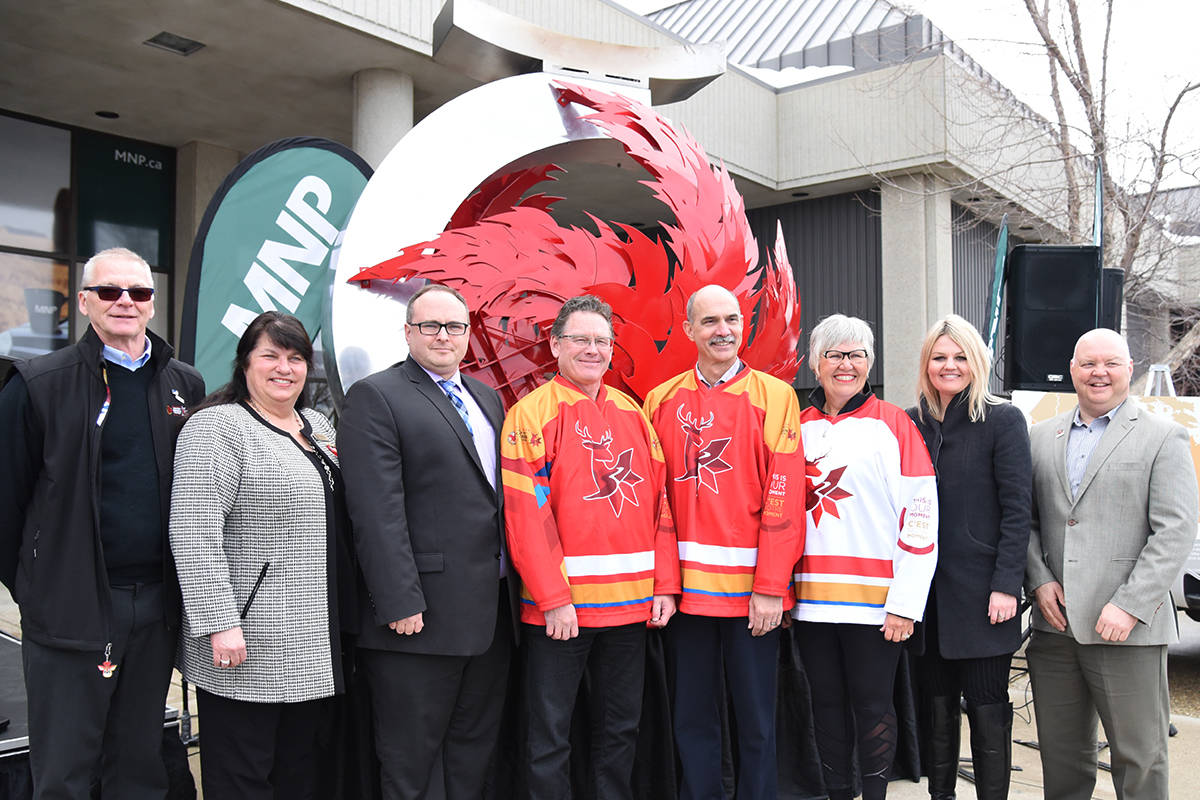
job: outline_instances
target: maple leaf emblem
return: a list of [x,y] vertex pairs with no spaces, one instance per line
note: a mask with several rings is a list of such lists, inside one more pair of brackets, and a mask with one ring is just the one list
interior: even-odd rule
[[839,487],[839,483],[847,466],[843,466],[830,471],[825,479],[818,482],[814,478],[820,478],[821,472],[816,462],[821,459],[806,462],[806,477],[809,487],[806,510],[812,512],[814,524],[819,524],[821,517],[827,513],[836,518],[840,518],[837,508],[837,501],[854,496],[849,492]]
[[540,446],[542,442],[542,438],[538,433],[533,433],[530,437],[530,444],[535,447]]
[[607,429],[598,437],[593,436],[588,428],[577,421],[575,427],[582,445],[590,454],[592,475],[596,491],[582,499],[589,500],[608,499],[616,517],[620,517],[626,499],[636,507],[639,503],[632,489],[644,479],[632,469],[633,449],[629,447],[614,458],[611,448],[613,437],[611,430]]
[[639,506],[634,487],[643,481],[643,477],[635,473],[632,467],[633,449],[629,448],[620,453],[614,460],[604,463],[606,471],[594,474],[597,484],[597,491],[583,499],[590,500],[608,499],[615,515],[619,517],[623,509],[624,502],[628,500],[633,506]]
[[697,451],[687,465],[684,473],[676,478],[677,482],[694,478],[698,479],[698,485],[707,488],[719,495],[716,475],[731,469],[731,465],[721,457],[732,438],[727,437],[710,441]]

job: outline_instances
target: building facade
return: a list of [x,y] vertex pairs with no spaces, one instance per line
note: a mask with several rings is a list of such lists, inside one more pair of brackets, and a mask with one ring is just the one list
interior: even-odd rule
[[[925,19],[891,9],[884,18],[868,18],[858,0],[842,0],[814,21],[811,1],[725,3],[743,15],[725,28],[703,31],[667,16],[672,8],[644,18],[609,0],[542,2],[534,0],[224,0],[208,3],[44,0],[37,4],[0,0],[6,22],[0,38],[0,353],[21,358],[68,342],[83,330],[72,311],[80,263],[97,248],[130,245],[151,260],[159,293],[157,331],[177,334],[189,255],[198,225],[214,190],[244,155],[278,138],[317,135],[347,144],[374,166],[417,121],[485,80],[525,71],[569,69],[615,46],[630,54],[630,73],[658,70],[673,57],[686,64],[723,52],[720,75],[689,96],[659,106],[660,112],[686,129],[733,174],[764,252],[780,220],[803,302],[802,326],[807,332],[828,312],[853,313],[875,325],[880,358],[871,379],[888,400],[907,405],[915,399],[917,351],[929,323],[954,310],[985,328],[998,216],[1007,212],[1017,237],[1054,242],[1063,228],[1053,166],[1040,165],[1040,123]],[[650,197],[636,196],[636,175],[618,165],[581,165],[555,189],[600,218],[654,228],[663,212]],[[771,25],[751,30],[768,5],[784,15],[772,25],[825,22],[802,48],[753,49]],[[821,59],[843,71],[782,88],[763,78],[762,68],[819,65]],[[814,385],[805,366],[796,386]],[[706,0],[677,3],[676,15]],[[483,137],[500,120],[480,120]]]

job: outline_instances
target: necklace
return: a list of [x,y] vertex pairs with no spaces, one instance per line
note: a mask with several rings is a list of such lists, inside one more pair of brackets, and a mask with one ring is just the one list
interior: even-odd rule
[[[280,422],[284,419],[268,412],[252,398],[247,397],[248,404],[263,418],[269,422]],[[290,422],[295,422],[297,431],[304,426],[302,426],[298,412],[293,407]],[[282,424],[275,427],[283,428],[287,425],[287,421]]]

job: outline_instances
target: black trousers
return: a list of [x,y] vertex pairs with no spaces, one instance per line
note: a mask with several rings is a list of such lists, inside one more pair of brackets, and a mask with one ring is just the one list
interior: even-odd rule
[[736,797],[740,800],[772,800],[777,796],[776,731],[775,706],[777,697],[779,628],[759,637],[750,636],[747,617],[721,618],[676,614],[665,629],[668,673],[673,690],[673,723],[681,767],[680,796],[683,800],[724,800],[722,706],[726,701],[725,691],[732,700],[736,736]]
[[155,583],[112,588],[113,616],[112,647],[107,660],[116,666],[107,679],[98,667],[106,659],[103,651],[77,651],[48,647],[26,638],[22,650],[28,706],[30,757],[35,800],[73,800],[90,797],[92,783],[99,782],[103,796],[133,800],[161,800],[167,793],[167,778],[162,756],[164,710],[174,657],[176,636],[163,623],[163,584]]
[[318,761],[323,755],[317,752],[316,744],[320,728],[330,722],[331,698],[292,703],[258,703],[228,699],[196,687],[200,729],[200,752],[203,793],[205,797],[251,800],[304,800],[315,796]]
[[632,779],[643,696],[647,630],[644,623],[602,628],[580,628],[578,637],[563,642],[546,637],[544,626],[525,624],[522,631],[524,652],[522,729],[524,746],[521,760],[522,788],[519,796],[533,800],[560,800],[571,797],[570,736],[573,714],[586,669],[588,679],[587,695],[590,726],[590,751],[588,785],[594,787],[595,796],[607,800],[633,800]]
[[[446,800],[480,800],[490,779],[506,694],[513,639],[505,582],[501,581],[496,631],[489,649],[479,656],[445,656],[396,652],[361,648],[357,653],[370,690],[376,753],[380,762],[380,783],[384,800],[418,800],[431,792],[431,782],[444,783]],[[442,775],[432,774],[441,752]]]
[[886,777],[895,755],[897,736],[897,724],[893,700],[894,681],[902,645],[887,641],[876,625],[799,622],[792,628],[811,688],[815,732],[827,789],[845,791],[853,785],[852,755],[856,737],[865,796],[886,788]]

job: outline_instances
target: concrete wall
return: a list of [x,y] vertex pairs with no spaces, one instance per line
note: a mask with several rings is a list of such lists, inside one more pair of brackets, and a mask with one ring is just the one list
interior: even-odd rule
[[914,64],[843,77],[783,91],[779,96],[777,182],[780,188],[817,184],[875,173],[880,173],[945,162],[943,59],[924,59]]
[[703,147],[712,161],[723,161],[731,172],[771,188],[777,187],[779,140],[777,125],[777,95],[774,90],[739,72],[729,71],[683,102],[661,106],[658,110],[669,119],[687,129]]
[[917,372],[920,347],[928,327],[940,317],[953,311],[952,220],[950,196],[943,181],[935,176],[919,174],[894,177],[881,187],[882,328],[887,344],[887,355],[883,365],[884,399],[902,406],[912,405],[917,395]]
[[[571,36],[634,46],[653,46],[676,45],[679,40],[624,9],[600,0],[486,0],[487,5],[545,28]],[[433,23],[447,0],[279,0],[284,3],[426,53],[430,52]]]
[[433,22],[442,5],[441,0],[278,0],[283,3],[362,31],[426,54],[430,54]]

